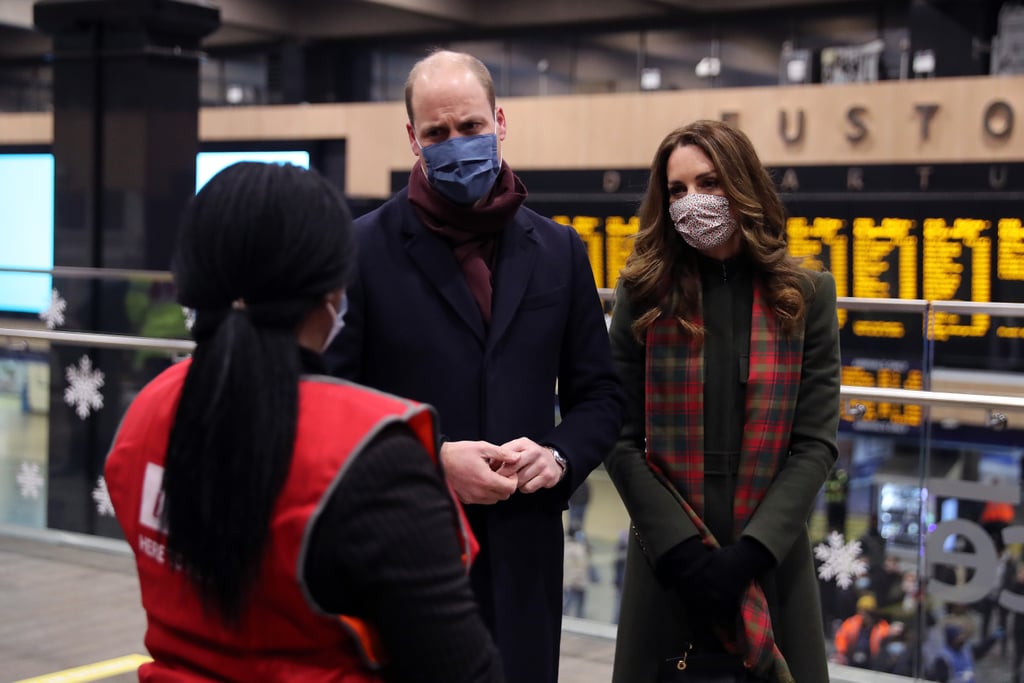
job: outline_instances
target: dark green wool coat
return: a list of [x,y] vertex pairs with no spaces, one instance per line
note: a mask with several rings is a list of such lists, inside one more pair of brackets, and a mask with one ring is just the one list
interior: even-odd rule
[[[803,364],[789,452],[753,517],[741,534],[755,538],[773,554],[777,565],[762,578],[771,613],[775,636],[797,683],[824,683],[828,678],[817,581],[806,526],[817,495],[837,457],[836,434],[839,416],[840,362],[834,279],[827,273],[810,273],[814,289],[807,294]],[[707,615],[689,615],[674,590],[657,580],[652,567],[669,550],[698,532],[644,461],[644,406],[645,346],[636,341],[630,329],[636,314],[622,286],[618,289],[610,331],[613,354],[627,397],[627,415],[619,441],[605,463],[633,522],[625,579],[612,683],[646,683],[655,681],[658,663],[681,654],[685,643],[693,641],[698,649],[716,649],[709,631]],[[706,259],[702,261],[702,291],[705,326],[705,522],[722,545],[734,542],[732,515],[737,457],[740,451],[745,397],[741,374],[747,366],[736,340],[749,339],[753,286],[749,265],[741,259],[723,263]]]

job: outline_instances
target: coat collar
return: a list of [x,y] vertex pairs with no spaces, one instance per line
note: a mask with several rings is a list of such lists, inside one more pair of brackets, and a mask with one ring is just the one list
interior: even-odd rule
[[492,276],[494,286],[491,324],[489,334],[478,307],[474,301],[450,246],[440,237],[432,232],[420,221],[403,190],[397,198],[402,203],[406,218],[401,221],[404,247],[411,260],[431,284],[472,331],[482,345],[492,344],[506,332],[511,324],[531,278],[538,254],[538,247],[530,214],[521,209],[501,234],[496,261]]

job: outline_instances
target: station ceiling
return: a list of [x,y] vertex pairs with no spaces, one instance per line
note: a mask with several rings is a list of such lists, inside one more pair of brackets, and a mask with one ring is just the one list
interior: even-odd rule
[[[511,31],[526,31],[548,27],[566,27],[627,22],[656,22],[660,19],[704,19],[711,15],[755,13],[776,9],[799,8],[822,10],[830,7],[879,5],[878,0],[253,0],[184,0],[201,4],[211,4],[220,8],[222,26],[204,42],[210,48],[291,40],[310,41],[337,39],[363,39],[426,36],[452,36]],[[33,30],[32,11],[35,0],[0,0],[0,56],[28,55],[48,49],[49,39]]]

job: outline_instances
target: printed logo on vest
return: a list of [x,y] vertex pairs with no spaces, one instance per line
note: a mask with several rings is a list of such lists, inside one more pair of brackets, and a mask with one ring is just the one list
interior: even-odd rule
[[144,476],[139,517],[140,525],[161,533],[166,533],[166,529],[161,521],[161,517],[164,500],[164,496],[162,488],[162,483],[164,468],[153,463],[147,463]]

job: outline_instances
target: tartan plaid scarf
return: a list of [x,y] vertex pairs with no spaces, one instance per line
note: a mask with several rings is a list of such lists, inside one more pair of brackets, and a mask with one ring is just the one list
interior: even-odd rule
[[[704,505],[704,434],[703,405],[705,378],[703,345],[687,335],[674,317],[662,316],[648,330],[646,338],[646,418],[647,458],[653,469],[672,484],[667,488],[675,494],[684,511],[696,527],[704,543],[714,548],[720,545],[702,520]],[[744,428],[733,511],[734,535],[739,536],[763,497],[788,449],[792,422],[799,387],[803,345],[802,335],[787,337],[781,333],[760,287],[755,285],[751,321],[749,375],[747,379]],[[735,630],[715,629],[726,651],[742,656],[745,665],[755,673],[777,683],[792,683],[794,679],[775,642],[766,598],[759,584],[752,581],[744,596]],[[693,323],[703,325],[699,311]]]

